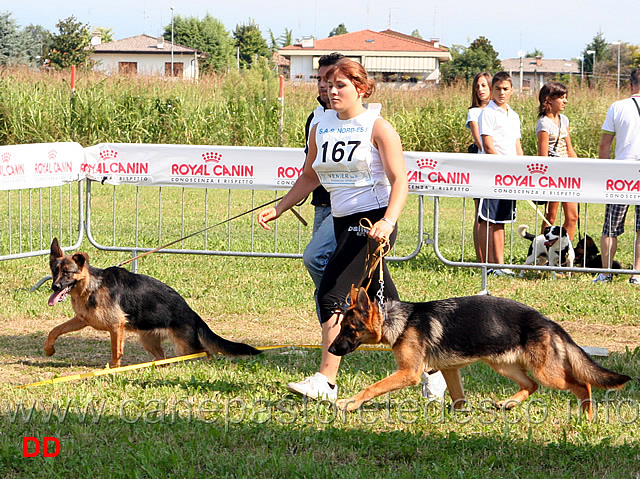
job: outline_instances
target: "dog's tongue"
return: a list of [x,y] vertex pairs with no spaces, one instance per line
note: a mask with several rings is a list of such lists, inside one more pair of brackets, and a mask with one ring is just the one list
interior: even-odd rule
[[61,301],[65,301],[68,291],[66,287],[65,289],[55,292],[51,295],[48,301],[48,306],[52,306],[56,304]]

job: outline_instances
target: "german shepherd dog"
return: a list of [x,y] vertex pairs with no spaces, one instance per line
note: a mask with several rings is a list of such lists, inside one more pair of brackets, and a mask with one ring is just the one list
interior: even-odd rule
[[124,268],[112,267],[101,269],[90,266],[87,253],[64,254],[55,237],[50,248],[50,266],[53,279],[52,288],[53,292],[48,301],[50,307],[63,300],[70,294],[75,316],[70,320],[54,328],[49,334],[44,344],[45,353],[50,357],[55,351],[55,342],[60,335],[80,330],[88,326],[110,333],[112,354],[111,367],[118,367],[123,355],[124,331],[128,330],[137,333],[144,348],[157,359],[165,358],[162,341],[169,338],[180,356],[205,351],[209,357],[220,353],[231,356],[258,355],[260,351],[246,344],[233,342],[216,335],[175,290],[155,278],[130,272]]
[[366,388],[351,398],[336,401],[338,409],[354,411],[364,402],[388,392],[418,384],[423,370],[440,369],[445,379],[455,409],[463,406],[464,397],[459,368],[480,361],[485,362],[498,373],[515,381],[521,388],[516,394],[497,403],[496,407],[509,409],[522,402],[537,390],[538,384],[528,376],[527,371],[538,381],[547,387],[572,391],[592,419],[591,387],[619,389],[632,378],[605,369],[592,360],[571,338],[566,331],[534,309],[513,300],[484,295],[454,298],[421,303],[412,303],[389,300],[385,302],[385,318],[380,312],[378,305],[370,300],[365,290],[352,288],[350,295],[350,305],[342,320],[340,332],[328,350],[333,354],[341,356],[353,351],[361,344],[385,343],[391,346],[398,368],[392,375]]

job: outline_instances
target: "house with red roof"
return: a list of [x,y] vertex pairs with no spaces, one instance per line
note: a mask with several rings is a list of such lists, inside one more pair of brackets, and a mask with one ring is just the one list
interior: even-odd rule
[[92,50],[92,58],[96,64],[95,69],[107,73],[170,76],[187,79],[197,79],[199,74],[198,60],[202,55],[201,51],[167,41],[162,37],[155,37],[145,34],[105,43],[101,43],[99,35],[94,33],[91,42],[91,46],[86,48]]
[[367,71],[380,81],[409,81],[431,83],[439,83],[441,62],[451,61],[451,55],[448,49],[435,40],[428,41],[390,30],[378,32],[367,29],[356,32],[338,35],[323,39],[306,38],[293,45],[282,48],[277,53],[290,60],[290,78],[294,81],[314,81],[317,74],[319,56],[335,52],[339,52],[363,65]]

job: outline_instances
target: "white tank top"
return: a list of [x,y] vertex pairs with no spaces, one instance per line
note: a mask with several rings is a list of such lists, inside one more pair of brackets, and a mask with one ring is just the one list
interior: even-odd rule
[[391,187],[387,177],[378,151],[371,142],[374,123],[379,117],[381,104],[369,104],[366,111],[351,119],[341,121],[334,110],[327,110],[317,125],[316,136],[317,156],[312,166],[318,175],[321,183],[330,194],[333,217],[341,217],[356,213],[388,206]]

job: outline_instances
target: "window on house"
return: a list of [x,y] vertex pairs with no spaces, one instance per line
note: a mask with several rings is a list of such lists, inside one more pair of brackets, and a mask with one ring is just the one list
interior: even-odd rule
[[165,76],[183,77],[183,63],[181,62],[174,62],[173,65],[173,75],[171,75],[171,62],[165,62]]
[[120,74],[137,74],[137,62],[119,62],[118,65],[118,70]]

